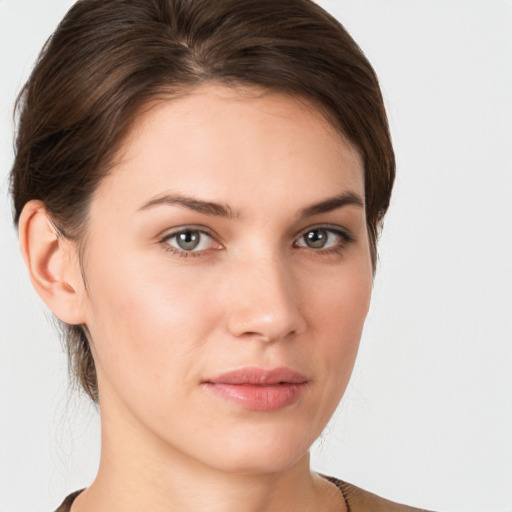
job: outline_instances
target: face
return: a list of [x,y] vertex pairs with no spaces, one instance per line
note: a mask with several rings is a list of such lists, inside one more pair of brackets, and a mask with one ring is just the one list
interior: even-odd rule
[[358,152],[314,109],[295,99],[275,93],[257,94],[210,85],[181,98],[158,102],[139,117],[117,156],[114,168],[101,184],[91,203],[84,262],[87,286],[82,304],[97,369],[104,430],[129,432],[130,443],[159,454],[174,455],[227,471],[251,472],[284,470],[299,461],[322,431],[343,394],[353,366],[370,298],[372,271],[365,218],[363,168]]

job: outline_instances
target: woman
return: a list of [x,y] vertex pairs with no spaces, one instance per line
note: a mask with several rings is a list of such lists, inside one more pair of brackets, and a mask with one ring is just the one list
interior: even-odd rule
[[370,300],[379,228],[388,206],[394,178],[394,158],[377,78],[365,57],[339,23],[309,0],[222,0],[81,0],[72,8],[49,41],[21,95],[17,153],[12,172],[12,191],[22,253],[35,289],[65,327],[71,365],[84,390],[101,407],[102,453],[97,479],[85,490],[68,497],[57,511],[158,510],[326,511],[415,510],[377,497],[351,485],[310,472],[308,450],[333,413],[347,385]]

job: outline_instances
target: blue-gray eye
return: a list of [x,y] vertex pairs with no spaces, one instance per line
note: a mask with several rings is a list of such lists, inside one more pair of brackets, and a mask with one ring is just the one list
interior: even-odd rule
[[209,248],[212,242],[212,238],[207,234],[201,231],[200,230],[189,230],[184,230],[169,237],[167,243],[176,248],[187,252],[205,250]]
[[297,245],[301,247],[308,247],[314,249],[321,249],[330,248],[338,245],[343,238],[341,234],[331,229],[323,228],[316,228],[308,231],[301,236],[297,242]]

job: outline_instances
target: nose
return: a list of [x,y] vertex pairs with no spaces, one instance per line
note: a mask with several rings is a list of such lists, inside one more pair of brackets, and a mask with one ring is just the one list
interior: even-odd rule
[[297,283],[292,274],[283,262],[271,257],[251,260],[232,269],[232,280],[229,287],[230,305],[227,322],[227,328],[233,336],[241,338],[259,339],[268,342],[276,341],[303,332],[306,326],[306,322],[301,312]]

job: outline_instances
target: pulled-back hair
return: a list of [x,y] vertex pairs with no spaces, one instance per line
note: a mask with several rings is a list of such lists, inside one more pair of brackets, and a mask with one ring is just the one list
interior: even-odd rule
[[[364,163],[366,216],[372,260],[375,269],[377,240],[381,221],[388,207],[395,173],[395,162],[383,102],[376,75],[364,54],[338,21],[310,0],[79,0],[70,10],[44,47],[29,79],[22,90],[17,103],[18,123],[15,161],[10,175],[16,224],[25,203],[34,199],[42,201],[60,234],[79,243],[85,231],[91,198],[101,180],[108,172],[112,158],[143,105],[158,97],[171,97],[184,94],[201,85],[213,81],[232,87],[249,85],[302,98],[314,104],[338,131],[359,150]],[[96,372],[88,341],[82,325],[64,325],[71,372],[94,401],[98,399]]]

